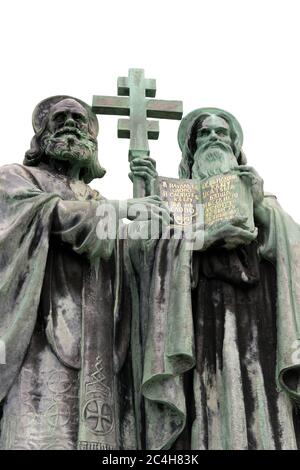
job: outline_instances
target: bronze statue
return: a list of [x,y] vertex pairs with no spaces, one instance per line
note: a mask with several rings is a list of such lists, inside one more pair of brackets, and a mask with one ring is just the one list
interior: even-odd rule
[[[15,164],[3,166],[0,171],[1,212],[0,257],[1,280],[0,295],[0,336],[6,350],[6,364],[0,364],[1,447],[5,449],[97,449],[136,448],[132,386],[130,366],[124,365],[127,352],[131,306],[123,297],[122,272],[122,242],[118,238],[122,217],[135,218],[129,211],[136,201],[145,204],[144,220],[168,211],[162,208],[159,198],[131,199],[119,206],[118,201],[107,201],[87,184],[92,180],[106,174],[97,159],[98,120],[88,105],[77,99],[66,96],[55,96],[42,101],[36,108],[33,115],[34,136],[25,157],[24,165]],[[108,202],[117,215],[113,236],[108,236],[110,214],[107,210]],[[120,315],[123,335],[120,339],[116,333]],[[114,366],[119,369],[116,381]]]
[[[263,181],[254,169],[246,165],[246,158],[242,150],[243,135],[239,123],[231,114],[214,107],[194,110],[181,121],[178,137],[183,156],[179,168],[179,178],[192,178],[202,184],[217,175],[237,175],[249,187],[252,197],[251,210],[254,214],[255,230],[249,238],[235,238],[240,229],[250,231],[244,226],[245,220],[231,220],[223,210],[221,219],[208,226],[195,227],[195,241],[198,230],[202,231],[202,244],[187,248],[187,240],[175,237],[174,228],[169,237],[159,240],[152,255],[154,261],[151,276],[141,269],[137,280],[138,286],[147,281],[149,288],[141,293],[140,314],[147,327],[144,333],[144,367],[142,389],[144,399],[145,447],[154,449],[299,449],[299,381],[300,359],[299,350],[300,316],[300,228],[280,207],[275,196],[263,193]],[[231,238],[234,242],[230,248]]]
[[[264,193],[262,178],[248,165],[243,150],[243,132],[237,119],[225,110],[200,107],[181,120],[178,136],[182,157],[179,169],[179,180],[171,179],[170,187],[194,185],[203,217],[199,223],[190,197],[187,216],[174,217],[166,206],[182,208],[187,192],[168,194],[168,178],[159,177],[149,153],[148,139],[158,137],[158,124],[147,117],[181,118],[182,102],[152,100],[156,92],[155,80],[145,79],[142,69],[132,69],[127,77],[118,78],[118,97],[95,97],[93,109],[80,100],[67,96],[54,96],[39,103],[33,114],[34,135],[23,165],[13,164],[0,167],[0,422],[0,447],[4,449],[84,449],[88,450],[137,449],[299,449],[300,290],[300,228],[280,207],[274,195]],[[95,178],[102,178],[105,173],[97,158],[98,121],[95,113],[129,115],[129,120],[119,120],[119,137],[130,137],[130,169],[136,198],[121,202],[107,200],[88,185]],[[123,225],[122,218],[129,218],[131,223]]]

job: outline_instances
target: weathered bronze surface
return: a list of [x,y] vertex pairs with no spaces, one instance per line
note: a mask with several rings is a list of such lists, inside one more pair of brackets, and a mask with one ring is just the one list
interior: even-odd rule
[[[34,135],[30,148],[26,153],[23,166],[18,164],[6,165],[0,171],[1,214],[0,255],[1,284],[0,289],[0,337],[5,356],[0,365],[1,449],[106,449],[135,448],[139,446],[134,417],[134,396],[129,345],[131,306],[127,299],[128,287],[124,271],[123,242],[118,238],[122,230],[121,218],[128,216],[133,221],[136,215],[128,213],[135,200],[122,201],[123,211],[115,201],[106,201],[100,194],[87,185],[92,179],[103,176],[105,171],[98,162],[97,147],[98,122],[90,107],[81,101],[67,96],[57,96],[46,99],[37,106],[33,115]],[[158,199],[146,198],[136,201],[147,205],[148,209],[140,220],[147,221],[155,211],[159,217],[161,203]],[[107,207],[109,202],[118,218],[111,228]],[[106,236],[99,238],[99,230]],[[120,327],[122,338],[118,333]]]
[[[299,423],[299,397],[300,363],[299,348],[300,320],[300,227],[280,208],[275,196],[263,193],[263,181],[254,169],[248,166],[242,149],[243,135],[238,121],[228,112],[214,108],[201,108],[187,115],[180,124],[178,138],[182,154],[178,180],[160,177],[160,193],[174,210],[174,223],[192,222],[195,238],[187,240],[177,238],[178,231],[171,225],[169,234],[158,241],[144,265],[140,262],[135,275],[136,286],[140,286],[139,315],[141,321],[139,335],[143,352],[143,371],[142,386],[144,422],[144,446],[152,449],[298,449],[300,444]],[[197,226],[189,214],[197,195],[206,207],[204,225]],[[189,201],[186,221],[179,218],[184,200]],[[144,173],[144,179],[158,178],[153,164],[152,169]],[[187,188],[187,181],[193,186],[202,189],[195,193]],[[212,188],[213,182],[220,186],[217,190]],[[235,193],[237,205],[232,204]]]
[[[155,80],[145,80],[141,70],[132,69],[127,77],[118,80],[118,97],[95,97],[94,110],[99,113],[129,115],[129,120],[119,122],[119,136],[130,137],[130,176],[136,186],[135,192],[144,192],[146,197],[119,201],[108,201],[87,184],[95,178],[102,178],[105,173],[97,158],[98,119],[91,108],[80,100],[67,96],[51,97],[38,104],[33,115],[34,136],[23,163],[0,167],[0,448],[5,449],[81,449],[85,450],[138,449],[300,449],[300,355],[300,228],[280,207],[274,195],[264,193],[262,178],[248,165],[242,149],[243,133],[237,119],[226,111],[215,108],[200,108],[188,114],[180,123],[178,139],[182,154],[178,179],[157,176],[154,159],[149,157],[148,138],[157,137],[157,123],[148,121],[148,117],[180,118],[180,103],[155,101]],[[189,239],[177,236],[184,225],[192,228]],[[203,218],[199,224],[195,219],[198,201],[202,204]],[[150,230],[154,221],[159,222],[155,239]],[[157,195],[158,191],[173,213],[171,220],[168,208]],[[125,225],[121,221],[127,217],[131,222]]]

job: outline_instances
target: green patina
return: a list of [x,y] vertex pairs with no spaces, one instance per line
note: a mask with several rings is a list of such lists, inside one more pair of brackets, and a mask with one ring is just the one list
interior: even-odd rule
[[[240,124],[229,112],[215,108],[198,108],[181,120],[178,139],[182,154],[178,180],[162,177],[165,204],[158,196],[158,177],[147,139],[158,139],[158,122],[148,118],[181,119],[182,102],[155,100],[156,80],[145,79],[143,69],[130,69],[129,76],[118,78],[118,97],[94,96],[93,110],[80,100],[67,96],[56,96],[43,101],[36,108],[33,117],[35,134],[23,165],[8,165],[0,169],[1,220],[0,247],[0,339],[6,347],[6,364],[0,364],[0,397],[2,410],[0,443],[2,448],[131,449],[295,449],[299,448],[300,358],[300,227],[282,210],[275,196],[264,193],[262,177],[248,164],[242,150],[243,136]],[[119,120],[118,137],[130,139],[129,157],[134,194],[147,197],[128,200],[119,205],[118,201],[108,201],[87,184],[105,173],[97,158],[98,121],[94,113],[128,116]],[[193,185],[198,188],[201,201],[208,208],[200,227],[189,217],[194,239],[176,238],[181,220],[177,214],[170,220],[167,204],[175,203],[165,189],[169,183]],[[151,215],[160,219],[159,239],[124,239],[123,234],[148,227]],[[105,210],[107,202],[111,203],[117,215],[113,239],[99,239],[98,232],[108,233],[111,215]],[[136,202],[147,206],[146,216],[137,222],[130,211]],[[124,216],[132,221],[127,227],[121,223]]]

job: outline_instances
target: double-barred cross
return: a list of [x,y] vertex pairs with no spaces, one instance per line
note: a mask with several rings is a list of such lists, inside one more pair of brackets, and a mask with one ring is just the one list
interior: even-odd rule
[[[156,93],[156,80],[145,78],[143,69],[130,69],[127,77],[118,77],[118,97],[106,96],[93,96],[93,111],[97,114],[128,116],[130,117],[126,119],[122,118],[118,120],[118,138],[130,138],[129,159],[150,155],[148,140],[153,139],[158,139],[159,135],[159,122],[156,120],[148,120],[148,118],[181,120],[182,116],[182,101],[174,101],[151,99],[155,97]],[[142,188],[141,184],[135,184],[134,192],[136,196],[141,196]]]

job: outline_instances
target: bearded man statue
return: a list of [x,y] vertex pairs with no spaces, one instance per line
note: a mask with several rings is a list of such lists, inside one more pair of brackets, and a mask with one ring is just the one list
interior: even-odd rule
[[[133,449],[137,447],[135,427],[129,333],[131,307],[123,266],[122,242],[118,240],[122,217],[134,218],[129,212],[136,200],[129,200],[120,205],[117,201],[107,201],[87,184],[95,178],[101,178],[105,173],[97,158],[98,121],[88,105],[77,99],[66,96],[55,96],[42,101],[33,112],[34,135],[30,149],[25,156],[24,165],[15,164],[3,166],[0,170],[0,279],[0,336],[2,356],[0,367],[0,413],[1,425],[0,448],[5,449]],[[145,198],[137,200],[146,207],[144,221],[154,215],[162,216],[159,198]]]
[[[141,307],[144,330],[144,357],[142,387],[146,447],[152,449],[300,449],[300,356],[299,352],[300,324],[300,227],[283,211],[274,195],[264,194],[262,180],[254,169],[246,165],[246,158],[242,150],[243,134],[238,121],[228,112],[214,108],[202,108],[194,111],[185,117],[180,125],[178,137],[182,155],[179,171],[180,178],[202,181],[215,175],[235,174],[250,187],[252,198],[252,210],[256,228],[251,239],[242,239],[229,250],[227,241],[236,235],[239,225],[225,226],[219,223],[214,230],[204,230],[204,242],[187,249],[187,241],[173,236],[159,240],[153,254],[153,266],[150,277],[146,309]],[[147,178],[149,184],[154,170],[153,166]]]

